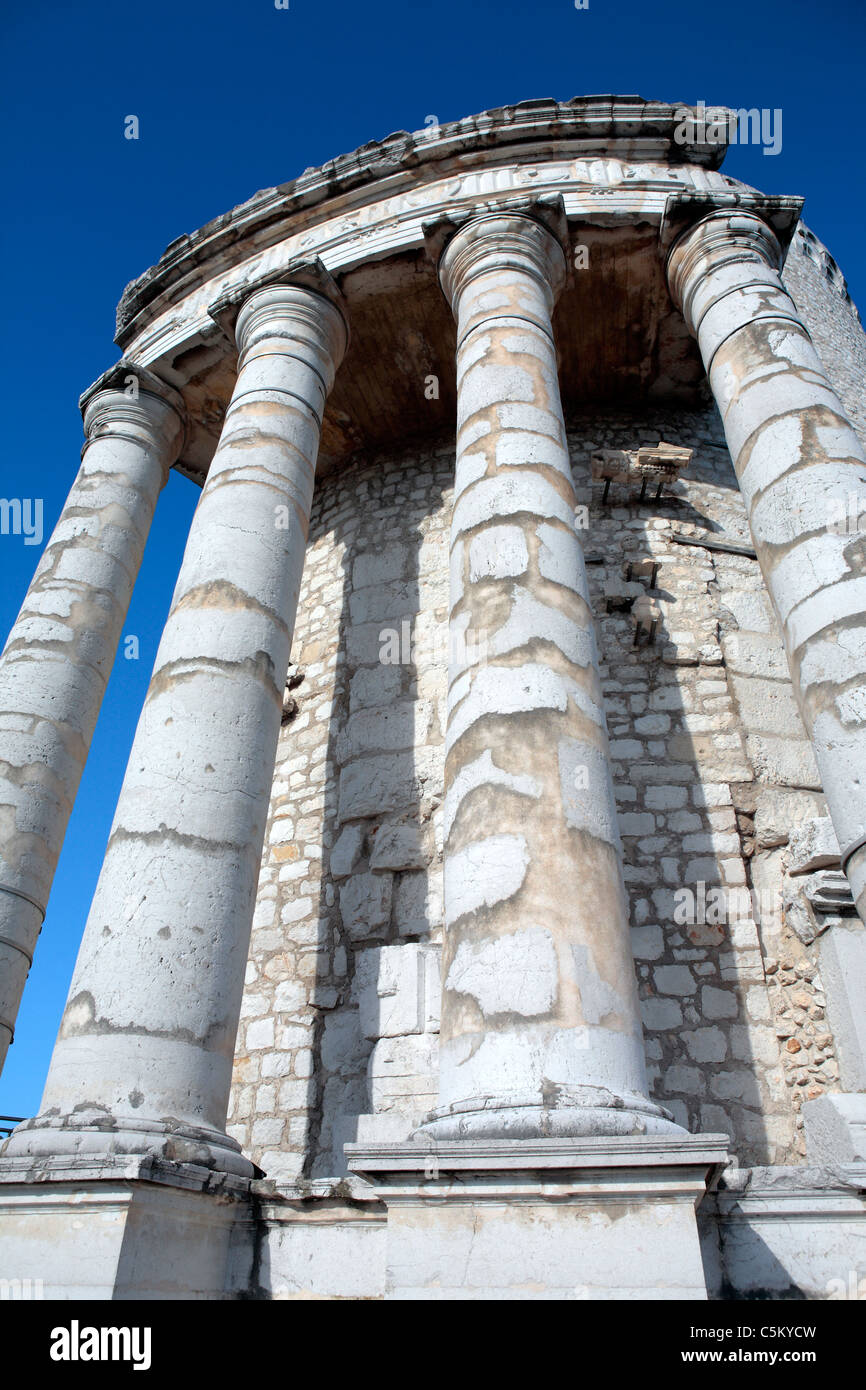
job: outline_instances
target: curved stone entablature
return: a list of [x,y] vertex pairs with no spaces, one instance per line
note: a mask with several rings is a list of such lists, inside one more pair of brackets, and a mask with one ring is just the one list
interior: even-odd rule
[[[579,97],[565,103],[542,99],[496,109],[414,133],[401,131],[306,171],[293,181],[258,192],[244,203],[170,244],[157,264],[128,285],[117,309],[117,340],[121,345],[135,330],[135,319],[174,283],[185,280],[193,266],[209,264],[241,240],[248,241],[275,226],[278,240],[287,217],[312,209],[350,191],[403,174],[409,183],[417,182],[417,170],[475,153],[554,139],[559,154],[594,156],[602,152],[625,159],[690,164],[716,170],[724,157],[725,143],[704,144],[694,139],[695,130],[682,129],[681,111],[692,108],[630,97]],[[520,162],[525,162],[527,151],[523,147]]]
[[[658,241],[672,199],[692,207],[692,217],[719,204],[760,197],[717,171],[725,146],[697,144],[683,115],[686,107],[626,98],[586,98],[569,103],[529,102],[411,135],[398,134],[261,194],[170,247],[157,265],[127,288],[119,307],[117,340],[125,355],[157,371],[183,393],[194,426],[178,468],[202,482],[213,454],[236,374],[234,345],[214,320],[213,305],[279,278],[298,262],[320,261],[343,290],[353,341],[324,418],[319,471],[323,474],[361,448],[380,449],[412,426],[419,438],[447,432],[455,410],[454,327],[439,289],[425,234],[431,225],[505,207],[526,211],[539,201],[560,200],[569,275],[554,318],[566,406],[599,399],[697,398],[703,377],[699,356],[667,293]],[[433,375],[437,394],[425,396],[425,382]],[[784,239],[794,227],[776,227]]]

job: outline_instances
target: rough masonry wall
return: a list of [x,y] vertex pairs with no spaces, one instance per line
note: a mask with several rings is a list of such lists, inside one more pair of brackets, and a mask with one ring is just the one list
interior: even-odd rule
[[[803,1159],[801,1104],[838,1085],[838,1062],[818,965],[818,936],[835,918],[816,919],[803,893],[827,897],[835,845],[826,846],[826,805],[791,688],[782,642],[751,547],[746,517],[714,405],[703,411],[659,410],[571,419],[570,443],[596,615],[652,1093],[688,1129],[728,1132],[741,1164],[782,1164]],[[340,1176],[346,1141],[404,1139],[436,1099],[441,908],[441,804],[444,763],[448,590],[447,546],[455,454],[448,440],[437,449],[400,458],[359,460],[316,490],[236,1057],[229,1130],[276,1182]],[[865,434],[866,339],[830,254],[802,227],[789,251],[785,279],[855,424]],[[632,448],[661,439],[696,449],[684,477],[656,503],[591,482],[590,457],[596,447]],[[651,580],[627,578],[627,565],[658,560],[654,601],[660,619],[654,642],[636,638],[634,604]]]
[[401,1137],[436,1100],[439,983],[438,942],[442,914],[441,839],[436,813],[442,794],[447,663],[448,549],[454,446],[408,460],[361,462],[317,487],[287,697],[236,1057],[229,1128],[272,1178],[325,1177],[345,1172],[341,1145],[361,1135],[357,1118],[375,1108],[381,1115],[374,1137]]
[[[781,646],[755,559],[673,539],[749,544],[745,517],[715,411],[573,420],[571,450],[579,498],[591,504],[585,541],[598,630],[653,1095],[692,1130],[728,1131],[742,1163],[790,1162],[803,1154],[798,1107],[837,1079],[836,1066],[813,949],[783,925],[780,907],[785,846],[791,824],[824,811],[811,754],[792,698]],[[342,1144],[351,1140],[404,1138],[435,1101],[441,878],[441,804],[447,644],[447,539],[454,450],[401,459],[361,461],[317,491],[259,896],[235,1070],[229,1130],[274,1180],[343,1174]],[[697,449],[691,466],[667,500],[643,503],[614,485],[606,505],[590,480],[589,457],[596,447],[635,447],[661,438]],[[660,562],[654,595],[662,619],[654,643],[636,645],[632,602],[647,582],[626,580],[626,565],[649,556]],[[755,862],[761,863],[758,903],[749,892]]]
[[802,222],[798,227],[788,252],[782,278],[800,313],[834,386],[859,437],[866,445],[866,341],[857,310],[849,297],[845,280],[839,267],[828,250]]
[[[750,548],[747,523],[715,408],[704,415],[660,412],[630,420],[589,417],[573,426],[572,457],[579,494],[590,497],[589,574],[599,632],[608,721],[632,911],[634,951],[642,999],[652,1092],[690,1131],[726,1131],[742,1164],[788,1163],[804,1156],[799,1107],[836,1082],[838,1072],[815,955],[782,921],[784,847],[765,863],[767,845],[785,847],[790,826],[825,812],[812,755],[791,691],[784,651],[755,557],[710,547]],[[590,484],[590,456],[597,447],[633,448],[660,438],[696,449],[690,468],[663,500],[646,504],[613,485],[605,507],[601,483]],[[636,618],[627,608],[643,585],[627,580],[627,567],[648,558],[659,563],[653,598],[660,614],[655,641],[635,646]],[[762,871],[752,892],[756,845]]]

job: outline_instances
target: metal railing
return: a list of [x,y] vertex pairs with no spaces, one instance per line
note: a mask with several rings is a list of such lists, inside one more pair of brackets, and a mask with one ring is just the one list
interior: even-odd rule
[[23,1122],[23,1117],[16,1117],[4,1115],[0,1115],[0,1140],[9,1136],[17,1125]]

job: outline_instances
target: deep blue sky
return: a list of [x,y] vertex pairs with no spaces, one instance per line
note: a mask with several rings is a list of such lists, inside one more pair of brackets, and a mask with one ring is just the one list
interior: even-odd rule
[[[113,344],[114,307],[126,283],[155,261],[168,243],[264,188],[397,129],[422,129],[428,114],[445,121],[523,99],[615,92],[665,100],[783,109],[783,148],[775,158],[749,148],[731,150],[725,171],[770,192],[806,195],[806,220],[838,259],[866,313],[862,104],[866,19],[862,0],[726,0],[703,5],[675,0],[593,0],[580,12],[571,0],[441,0],[429,5],[370,0],[290,0],[290,10],[276,10],[273,0],[152,0],[146,4],[7,2],[3,16],[0,121],[5,134],[2,364],[3,454],[0,496],[43,496],[47,540],[75,473],[82,436],[77,396],[119,356]],[[35,1113],[138,714],[198,490],[174,474],[161,502],[126,631],[141,637],[140,662],[119,660],[106,699],[0,1089],[0,1113]],[[0,538],[0,642],[13,622],[40,552],[16,537]],[[123,119],[139,116],[140,140],[123,139]]]

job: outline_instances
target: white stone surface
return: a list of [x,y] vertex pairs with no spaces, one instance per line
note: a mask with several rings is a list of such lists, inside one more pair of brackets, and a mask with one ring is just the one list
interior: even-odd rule
[[542,224],[521,215],[489,215],[468,221],[446,246],[439,275],[458,322],[458,450],[451,538],[451,633],[484,633],[482,651],[451,662],[446,743],[446,793],[443,819],[446,926],[439,1109],[428,1125],[429,1134],[503,1133],[573,1132],[675,1127],[648,1098],[595,639],[559,395],[550,313],[564,275],[562,249]]
[[[866,759],[866,708],[850,702],[851,692],[866,686],[866,661],[856,633],[866,625],[866,580],[850,537],[834,527],[831,502],[854,498],[858,511],[866,510],[866,453],[848,421],[794,305],[779,277],[783,255],[776,237],[758,216],[715,212],[701,220],[674,246],[667,270],[672,291],[699,343],[749,513],[750,527],[766,584],[785,638],[794,690],[812,741],[819,780],[803,779],[798,785],[823,786],[836,835],[843,850],[866,836],[866,789],[859,771]],[[861,918],[866,921],[866,847],[853,854],[848,870]],[[845,643],[838,644],[832,674],[810,660],[811,650],[844,623]],[[760,738],[750,741],[753,760],[761,764],[769,748]],[[769,751],[768,767],[782,762]],[[766,780],[792,781],[784,774]]]
[[44,1298],[73,1302],[145,1300],[219,1300],[232,1297],[239,1274],[247,1287],[252,1251],[248,1185],[210,1185],[207,1171],[135,1158],[96,1162],[70,1157],[56,1161],[42,1161],[36,1166],[0,1159],[0,1217],[3,1276],[41,1281]]
[[523,575],[528,567],[529,557],[525,539],[522,530],[517,527],[491,527],[475,536],[470,543],[469,572],[470,582],[474,583],[485,578],[504,578]]
[[451,964],[445,983],[445,989],[474,998],[486,1019],[502,1013],[515,1014],[528,1018],[548,1013],[555,1001],[557,970],[554,941],[550,933],[541,927],[529,927],[486,942],[461,942]]
[[732,1289],[738,1298],[849,1300],[862,1298],[866,1268],[866,1208],[863,1165],[829,1169],[801,1167],[728,1170],[718,1196],[706,1198],[700,1213],[705,1263],[711,1297],[720,1297]]
[[350,1171],[365,1174],[388,1209],[386,1298],[390,1300],[626,1300],[632,1298],[705,1300],[706,1290],[695,1213],[709,1170],[724,1159],[724,1143],[683,1136],[688,1142],[672,1152],[648,1140],[585,1140],[568,1143],[546,1140],[465,1142],[434,1145],[353,1145],[348,1149]]
[[232,1061],[306,537],[322,410],[347,338],[342,317],[329,301],[306,289],[277,286],[248,298],[238,318],[239,373],[218,449],[197,509],[130,760],[48,1077],[40,1116],[10,1142],[13,1153],[151,1152],[249,1174],[251,1166],[225,1134]]
[[0,831],[0,1065],[2,1070],[66,831],[159,496],[184,440],[183,406],[179,396],[146,372],[134,396],[121,383],[136,380],[132,362],[102,378],[86,397],[85,428],[88,438],[78,475],[7,640],[0,661],[0,798],[4,810]]

